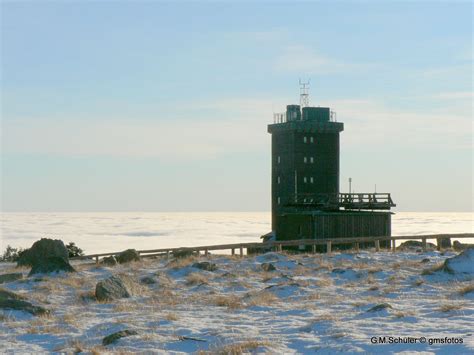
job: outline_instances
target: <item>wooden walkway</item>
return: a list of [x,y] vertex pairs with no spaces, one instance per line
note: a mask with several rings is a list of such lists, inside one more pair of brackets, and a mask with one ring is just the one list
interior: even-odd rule
[[[202,252],[207,256],[210,251],[225,250],[230,250],[232,255],[235,255],[237,250],[241,257],[244,256],[244,249],[282,251],[283,247],[288,246],[305,247],[310,246],[314,254],[317,246],[325,246],[326,253],[331,253],[333,245],[347,244],[351,244],[355,250],[359,250],[359,243],[373,243],[376,251],[381,251],[380,242],[390,241],[392,251],[396,250],[395,244],[397,240],[421,240],[423,248],[426,251],[427,244],[427,240],[436,240],[438,250],[442,250],[443,240],[474,238],[474,233],[465,233],[463,234],[440,234],[424,235],[402,236],[380,237],[335,238],[325,239],[307,239],[280,241],[274,241],[263,243],[256,242],[252,243],[243,243],[216,245],[190,247],[168,248],[145,250],[137,250],[141,257],[147,257],[164,256],[168,257],[174,253],[183,253],[187,252],[200,254]],[[99,263],[99,258],[120,254],[120,252],[110,252],[108,253],[93,254],[80,257],[70,258],[74,260],[95,259],[95,263]]]

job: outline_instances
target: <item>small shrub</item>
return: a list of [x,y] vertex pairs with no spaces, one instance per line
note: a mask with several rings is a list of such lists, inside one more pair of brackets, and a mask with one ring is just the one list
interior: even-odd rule
[[19,248],[13,248],[12,246],[8,245],[2,256],[0,256],[0,261],[7,262],[16,262],[24,251],[25,251],[25,249]]
[[71,257],[76,257],[83,256],[85,255],[82,249],[77,246],[76,246],[74,242],[70,242],[70,243],[66,245],[66,247],[68,251],[68,255],[71,259]]

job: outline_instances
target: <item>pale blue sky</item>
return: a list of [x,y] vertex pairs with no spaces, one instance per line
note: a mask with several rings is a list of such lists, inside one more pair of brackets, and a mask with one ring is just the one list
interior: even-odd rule
[[265,131],[274,111],[283,111],[286,104],[298,103],[298,78],[311,78],[310,103],[333,108],[346,127],[341,137],[341,191],[347,190],[347,177],[352,176],[355,191],[369,191],[392,192],[399,211],[472,211],[472,2],[374,2],[366,1],[328,2],[218,2],[62,1],[2,2],[2,83],[2,210],[9,211],[238,211],[270,210],[270,135]]

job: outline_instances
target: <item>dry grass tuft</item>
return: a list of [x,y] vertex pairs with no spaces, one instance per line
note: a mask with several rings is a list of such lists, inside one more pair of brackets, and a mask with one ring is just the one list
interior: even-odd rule
[[226,307],[230,309],[236,309],[242,307],[242,305],[241,301],[239,297],[235,295],[219,295],[214,298],[214,304],[217,306],[222,307]]
[[270,347],[271,345],[270,341],[257,340],[253,340],[249,339],[251,340],[246,340],[229,344],[218,346],[211,346],[210,351],[201,351],[196,354],[203,355],[212,354],[223,355],[239,355],[244,354],[251,353],[255,352],[258,348],[263,347]]
[[167,267],[175,269],[177,269],[185,267],[191,265],[199,260],[198,256],[193,255],[188,257],[182,258],[177,258],[171,261],[167,266]]
[[247,306],[268,306],[273,305],[278,301],[278,297],[271,292],[267,291],[262,291],[252,295],[248,294],[245,298],[245,302]]
[[180,318],[174,313],[168,313],[165,315],[165,319],[169,321],[176,321]]
[[416,287],[421,286],[424,282],[424,280],[420,279],[417,280],[412,283],[412,286]]
[[190,273],[186,278],[186,284],[189,285],[207,285],[209,282],[208,277],[200,273]]
[[466,295],[466,294],[474,292],[474,283],[473,283],[460,287],[458,291],[457,292],[462,296]]
[[457,304],[448,303],[441,305],[438,310],[441,312],[447,312],[456,311],[462,309],[464,306],[464,304]]

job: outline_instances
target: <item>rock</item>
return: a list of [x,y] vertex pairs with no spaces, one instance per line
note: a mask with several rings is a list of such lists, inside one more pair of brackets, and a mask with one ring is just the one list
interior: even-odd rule
[[110,256],[108,257],[104,257],[101,262],[101,264],[108,266],[114,266],[118,263],[115,257],[114,256]]
[[23,296],[4,289],[0,289],[0,309],[18,310],[27,312],[34,315],[40,315],[47,314],[50,312],[44,308],[39,306],[35,306],[26,300],[27,299]]
[[454,241],[453,244],[453,249],[459,251],[471,248],[474,248],[474,244],[462,243],[458,241]]
[[172,252],[172,253],[175,258],[184,258],[189,257],[195,255],[197,253],[189,250],[176,250]]
[[369,312],[376,312],[384,310],[389,308],[391,309],[393,308],[390,304],[386,303],[382,303],[375,306],[366,311]]
[[10,274],[6,274],[0,275],[0,284],[15,281],[23,278],[23,273],[8,273]]
[[262,263],[261,266],[262,269],[267,272],[275,271],[276,269],[276,267],[271,263]]
[[430,259],[429,258],[425,258],[421,260],[421,263],[426,263],[430,262]]
[[120,338],[130,336],[139,334],[135,331],[126,329],[128,330],[124,330],[113,333],[103,338],[102,344],[105,346],[106,346],[115,342],[120,339]]
[[75,269],[70,265],[68,261],[62,258],[54,256],[55,257],[49,257],[43,260],[41,263],[37,263],[33,265],[31,270],[29,276],[36,274],[45,273],[58,272],[62,271],[69,272],[75,272]]
[[153,277],[147,276],[140,279],[140,281],[141,283],[146,284],[156,284],[157,282]]
[[199,262],[193,264],[192,267],[207,271],[213,271],[217,270],[217,265],[209,262]]
[[123,298],[127,298],[131,296],[132,282],[128,277],[122,276],[113,276],[101,281],[96,284],[95,295],[98,301],[106,301]]
[[451,258],[446,259],[442,268],[445,272],[454,273],[459,273],[474,274],[474,247],[466,249],[458,255]]
[[442,248],[450,248],[452,247],[451,240],[450,238],[440,238],[441,249]]
[[[422,250],[423,244],[421,241],[411,240],[407,240],[409,241],[404,242],[397,247],[397,250],[416,249],[418,249]],[[437,248],[436,245],[430,242],[427,242],[427,249],[430,250],[434,250]]]
[[140,256],[138,252],[134,249],[128,249],[118,254],[116,258],[119,264],[130,262],[133,261],[138,261],[140,260]]
[[29,276],[39,273],[44,273],[64,271],[71,272],[75,271],[69,263],[68,251],[64,244],[61,240],[54,240],[46,238],[42,238],[41,240],[35,242],[32,247],[23,253],[17,263],[18,266],[23,266],[28,265],[32,267]]

